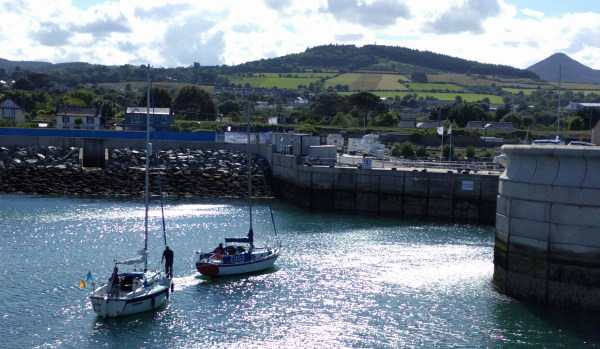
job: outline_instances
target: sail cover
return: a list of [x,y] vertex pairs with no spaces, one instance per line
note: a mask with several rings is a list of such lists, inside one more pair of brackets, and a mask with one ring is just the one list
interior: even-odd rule
[[248,234],[247,237],[241,238],[225,238],[225,242],[230,242],[247,243],[251,243],[254,241],[253,236],[253,229],[250,229]]

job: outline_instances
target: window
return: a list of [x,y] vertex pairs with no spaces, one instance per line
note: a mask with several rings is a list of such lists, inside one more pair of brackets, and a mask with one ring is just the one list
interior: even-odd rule
[[4,118],[9,118],[14,119],[15,117],[15,109],[3,109],[2,116]]
[[141,115],[137,114],[134,114],[132,118],[132,123],[141,123]]
[[87,123],[89,124],[93,124],[94,122],[94,118],[92,117],[87,117]]
[[168,123],[168,119],[167,115],[163,115],[162,118],[162,124],[166,124],[165,125]]
[[67,124],[69,123],[69,117],[67,116],[63,116],[62,119],[62,123]]

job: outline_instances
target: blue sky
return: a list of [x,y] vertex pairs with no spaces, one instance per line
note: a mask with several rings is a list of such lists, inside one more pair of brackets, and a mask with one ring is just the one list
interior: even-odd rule
[[502,64],[525,68],[559,51],[591,67],[600,70],[600,1],[516,0],[225,0],[217,1],[195,0],[0,0],[0,58],[15,60],[33,60],[57,63],[80,61],[104,65],[145,64],[168,67],[189,66],[196,62],[205,65],[233,65],[264,58],[271,58],[304,51],[308,47],[330,44],[352,44],[358,46],[369,44],[400,46],[431,51],[487,63]]

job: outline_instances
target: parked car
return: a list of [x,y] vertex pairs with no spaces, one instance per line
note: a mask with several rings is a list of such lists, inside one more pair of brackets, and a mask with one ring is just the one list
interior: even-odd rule
[[533,141],[533,145],[555,145],[553,146],[560,145],[565,145],[564,141],[563,140],[549,139],[541,139]]
[[572,146],[597,146],[597,144],[587,142],[577,141],[572,141],[567,145]]

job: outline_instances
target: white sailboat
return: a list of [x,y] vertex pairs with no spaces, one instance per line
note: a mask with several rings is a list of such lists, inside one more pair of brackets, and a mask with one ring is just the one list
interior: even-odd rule
[[[281,250],[281,243],[279,239],[274,246],[264,245],[257,247],[254,244],[254,236],[252,220],[252,173],[250,143],[250,129],[249,112],[248,114],[247,137],[248,148],[247,153],[248,179],[248,195],[249,217],[250,226],[248,235],[245,237],[225,238],[225,246],[219,251],[213,251],[206,253],[202,253],[199,249],[196,253],[196,267],[199,273],[206,276],[217,276],[243,274],[265,270],[273,266],[280,254]],[[272,219],[275,232],[274,220]]]
[[[149,173],[150,157],[152,153],[152,147],[149,141],[150,119],[150,66],[148,66],[147,116],[146,125],[146,141],[147,147],[146,151],[145,208],[145,245],[138,253],[139,257],[123,261],[116,262],[111,276],[106,284],[100,284],[97,289],[95,283],[93,291],[89,296],[94,311],[105,318],[123,316],[151,310],[158,307],[169,298],[169,291],[171,284],[171,279],[159,268],[155,270],[148,269],[148,221]],[[131,270],[124,272],[119,270],[119,266],[133,266]]]

